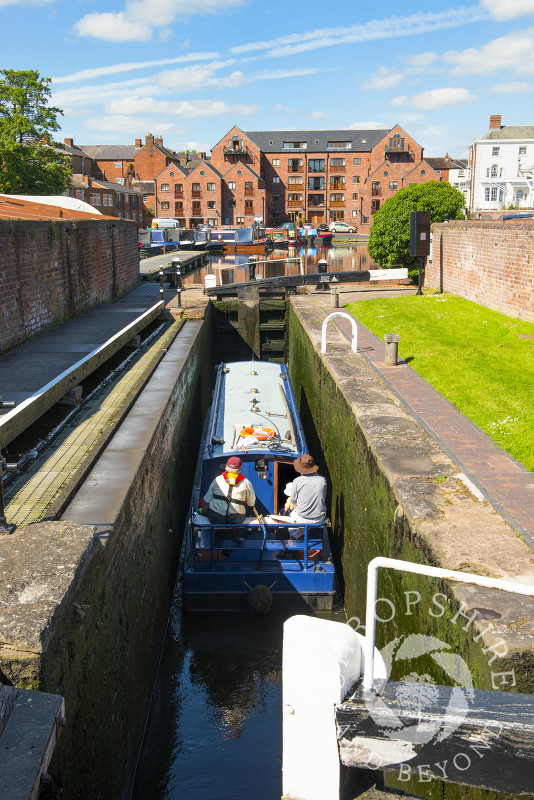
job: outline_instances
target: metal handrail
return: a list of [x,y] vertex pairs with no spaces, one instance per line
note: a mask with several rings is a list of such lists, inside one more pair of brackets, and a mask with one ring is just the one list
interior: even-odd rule
[[534,586],[497,579],[400,560],[382,557],[376,557],[369,563],[367,577],[366,616],[366,625],[363,649],[364,663],[363,688],[369,690],[374,689],[374,656],[376,625],[375,607],[377,596],[377,577],[379,568],[387,568],[405,572],[429,576],[461,583],[475,585],[487,588],[496,589],[530,597],[534,597]]
[[351,324],[352,329],[351,342],[351,348],[353,353],[357,353],[357,324],[355,318],[345,312],[333,312],[325,318],[322,325],[321,340],[321,353],[326,353],[326,329],[329,322],[336,317],[341,317],[347,319]]

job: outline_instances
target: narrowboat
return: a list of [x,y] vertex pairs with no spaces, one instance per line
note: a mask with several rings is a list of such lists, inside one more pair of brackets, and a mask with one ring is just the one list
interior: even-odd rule
[[267,240],[264,234],[259,235],[258,230],[254,227],[249,227],[245,228],[228,228],[214,229],[211,233],[211,241],[221,244],[225,250],[248,253],[261,253],[265,252],[267,244]]
[[[194,481],[191,506],[186,527],[184,550],[184,604],[188,611],[264,611],[271,606],[276,610],[328,610],[334,606],[336,594],[335,574],[328,541],[328,520],[316,525],[302,525],[291,521],[283,512],[291,481],[297,477],[293,462],[308,451],[286,365],[249,361],[219,364],[211,408],[206,419]],[[240,525],[213,524],[201,512],[201,502],[213,480],[223,472],[228,459],[237,455],[242,461],[241,474],[251,482],[256,496],[255,506]]]

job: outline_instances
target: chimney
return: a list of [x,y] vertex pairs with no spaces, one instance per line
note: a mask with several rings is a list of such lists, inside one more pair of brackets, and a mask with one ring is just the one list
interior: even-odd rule
[[205,152],[201,152],[199,153],[198,154],[199,158],[203,160],[206,160],[206,154]]
[[501,128],[501,115],[491,115],[490,118],[489,126],[489,130],[497,130]]
[[140,138],[136,138],[138,139],[135,139],[135,147],[137,148],[141,148],[142,146],[142,141]]
[[449,164],[451,160],[451,158],[448,153],[446,153],[445,158],[445,159]]
[[163,138],[160,136],[156,136],[154,142],[155,140],[155,144],[161,147],[163,147]]
[[64,144],[68,146],[73,147],[73,138],[64,138]]
[[152,134],[148,133],[147,133],[145,137],[145,144],[148,145],[154,145],[154,137]]

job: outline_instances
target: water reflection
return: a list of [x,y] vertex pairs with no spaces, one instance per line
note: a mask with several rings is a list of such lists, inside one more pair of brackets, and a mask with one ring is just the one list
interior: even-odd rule
[[[314,273],[318,271],[318,262],[322,259],[327,260],[328,272],[337,271],[364,271],[378,267],[369,255],[365,244],[355,244],[348,246],[340,246],[327,248],[319,247],[291,247],[281,250],[274,250],[268,253],[256,255],[257,260],[256,278],[267,278],[288,275],[297,275],[301,271],[305,273]],[[232,254],[230,255],[210,255],[210,263],[186,275],[186,281],[194,283],[204,283],[205,276],[210,274],[215,275],[217,285],[225,285],[248,280],[248,272],[249,254]]]

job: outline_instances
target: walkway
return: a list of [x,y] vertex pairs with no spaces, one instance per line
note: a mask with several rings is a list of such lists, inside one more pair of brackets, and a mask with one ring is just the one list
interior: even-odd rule
[[[394,368],[384,364],[385,343],[358,322],[358,350],[368,363],[420,424],[482,493],[485,498],[530,547],[534,550],[534,475],[497,445],[479,428],[465,417],[447,400],[420,376],[407,364],[401,361]],[[369,294],[343,291],[340,302],[344,304],[359,299],[369,299]],[[350,342],[351,325],[338,317],[337,327]],[[325,317],[334,310],[324,303],[326,296],[321,304]],[[319,294],[314,294],[314,301],[319,300]],[[390,291],[389,296],[396,294]]]

